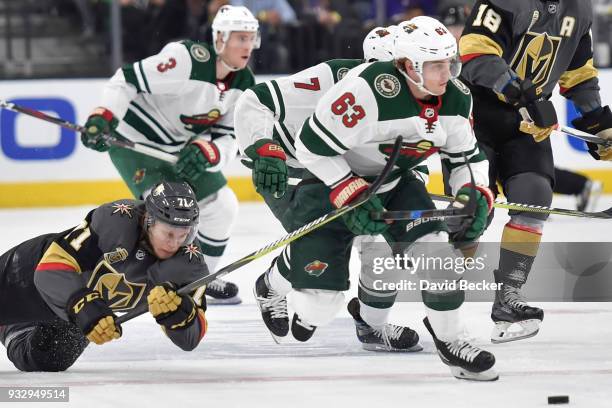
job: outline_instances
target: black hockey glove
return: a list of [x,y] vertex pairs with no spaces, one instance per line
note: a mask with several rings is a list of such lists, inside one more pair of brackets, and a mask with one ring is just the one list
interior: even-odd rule
[[121,337],[122,331],[120,325],[115,323],[115,315],[103,299],[100,293],[87,288],[83,288],[75,292],[68,301],[66,311],[70,321],[77,325],[90,341],[100,345]]
[[558,121],[554,107],[552,102],[542,97],[538,93],[538,87],[529,79],[521,81],[517,78],[513,78],[504,88],[502,92],[507,102],[520,111],[523,109],[527,112],[529,117],[522,121],[519,130],[532,136],[536,142],[540,142],[549,137]]
[[[599,136],[603,139],[612,140],[612,113],[610,110],[609,105],[588,113],[581,117],[573,120],[572,123],[576,129]],[[604,148],[606,147],[592,143],[587,143],[590,154],[597,160],[612,161],[612,147]]]
[[178,294],[174,286],[168,282],[155,286],[149,293],[147,297],[150,312],[159,324],[163,326],[167,329],[183,329],[191,326],[194,322],[198,313],[196,304],[191,296]]

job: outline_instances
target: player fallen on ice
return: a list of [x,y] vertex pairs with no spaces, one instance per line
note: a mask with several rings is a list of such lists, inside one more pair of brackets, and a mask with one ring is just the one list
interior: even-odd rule
[[120,200],[103,205],[89,212],[79,225],[62,232],[45,234],[21,243],[0,256],[0,340],[6,348],[9,360],[21,371],[64,371],[74,363],[90,342],[100,345],[120,338],[123,329],[115,322],[117,312],[127,312],[142,303],[148,303],[149,311],[172,342],[185,351],[193,350],[205,335],[207,328],[205,299],[176,293],[176,289],[209,274],[199,247],[193,243],[199,223],[199,211],[194,191],[185,183],[164,182],[155,186],[145,201]]
[[[551,206],[555,180],[553,156],[549,137],[557,122],[556,110],[549,99],[557,83],[562,95],[572,101],[582,116],[571,122],[577,129],[597,135],[605,139],[612,139],[612,114],[608,106],[602,107],[596,69],[593,65],[591,33],[592,10],[591,1],[542,0],[481,0],[475,4],[460,41],[460,53],[463,64],[462,78],[472,91],[474,102],[474,132],[490,163],[490,188],[497,194],[497,180],[501,185],[508,201],[539,206]],[[543,310],[528,304],[521,290],[527,280],[537,254],[547,213],[509,211],[510,219],[502,232],[499,267],[494,272],[495,281],[505,284],[497,291],[491,314],[494,325],[490,340],[496,343],[522,339],[536,335],[544,316]],[[612,149],[588,143],[590,153],[597,159],[612,160]]]
[[[456,79],[460,70],[455,39],[441,23],[429,17],[418,17],[399,25],[395,36],[392,61],[364,64],[352,70],[319,100],[314,114],[306,120],[295,143],[297,159],[308,171],[294,192],[294,204],[290,207],[293,230],[322,215],[350,203],[368,188],[368,181],[379,174],[385,164],[395,138],[400,135],[405,138],[395,170],[376,196],[343,217],[296,240],[277,260],[263,283],[280,296],[291,292],[290,303],[294,312],[290,330],[296,339],[306,341],[315,333],[316,328],[331,321],[343,304],[343,291],[348,289],[350,246],[355,236],[382,234],[388,242],[401,251],[414,251],[428,244],[450,257],[461,257],[450,242],[446,224],[438,219],[423,219],[418,222],[396,221],[391,224],[371,218],[371,211],[391,210],[434,209],[434,205],[421,181],[411,171],[433,153],[438,152],[450,170],[450,183],[458,201],[465,202],[472,191],[478,201],[475,216],[466,218],[461,231],[452,238],[470,241],[477,239],[484,230],[493,198],[488,188],[488,161],[478,148],[471,126],[471,96],[468,89]],[[424,320],[442,360],[457,378],[477,380],[496,380],[498,376],[494,368],[495,359],[492,354],[477,347],[464,337],[464,328],[458,311],[465,297],[461,290],[423,290],[422,294],[427,316]],[[389,309],[362,308],[359,313],[385,319]],[[433,271],[444,279],[460,279],[451,271]],[[466,158],[473,172],[476,184],[471,184]]]
[[[83,145],[98,151],[108,151],[112,162],[135,197],[145,197],[152,186],[161,180],[186,181],[193,187],[200,207],[201,220],[197,238],[210,270],[214,272],[225,250],[238,210],[238,199],[228,186],[222,170],[236,156],[237,148],[234,133],[234,104],[243,91],[255,83],[253,75],[247,65],[253,49],[259,46],[258,22],[246,7],[222,6],[212,22],[213,45],[189,40],[169,43],[158,54],[120,68],[106,85],[100,106],[93,111],[86,123],[87,132],[82,135]],[[160,149],[165,152],[178,154],[178,163],[174,165],[129,150],[109,146],[102,134],[110,131],[118,137]],[[240,303],[236,284],[217,279],[207,286],[206,291],[211,303]]]

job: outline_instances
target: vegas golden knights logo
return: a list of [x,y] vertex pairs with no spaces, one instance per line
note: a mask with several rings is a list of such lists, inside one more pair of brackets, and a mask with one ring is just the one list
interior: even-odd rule
[[112,268],[108,262],[102,261],[97,266],[88,282],[87,287],[102,294],[102,297],[113,311],[126,311],[135,307],[142,297],[147,284],[133,283],[128,281],[123,274]]
[[546,33],[536,33],[528,31],[522,39],[518,49],[510,65],[521,79],[531,78],[534,84],[538,85],[539,93],[548,80],[552,71],[560,45],[561,37],[551,36]]

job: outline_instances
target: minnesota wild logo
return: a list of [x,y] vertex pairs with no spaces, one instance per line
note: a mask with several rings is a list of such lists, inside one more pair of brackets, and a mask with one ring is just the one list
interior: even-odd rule
[[146,169],[144,168],[140,168],[136,170],[132,179],[135,184],[138,184],[142,182],[144,178],[146,173]]
[[180,115],[180,121],[184,124],[186,129],[197,134],[202,132],[207,129],[222,118],[220,110],[215,108],[204,114],[198,114],[190,116],[186,115]]
[[304,269],[309,275],[317,277],[321,276],[325,271],[329,265],[327,263],[319,261],[320,260],[316,260],[312,262],[311,262],[304,267]]
[[382,96],[386,98],[392,98],[398,95],[401,89],[400,83],[397,77],[390,74],[384,73],[377,76],[374,81],[375,88],[378,93]]
[[[403,142],[400,151],[400,155],[396,163],[397,166],[403,169],[411,169],[439,150],[439,147],[434,146],[432,142],[428,140],[419,140],[421,141],[411,143]],[[388,157],[393,150],[393,144],[381,144],[379,147],[379,151]]]

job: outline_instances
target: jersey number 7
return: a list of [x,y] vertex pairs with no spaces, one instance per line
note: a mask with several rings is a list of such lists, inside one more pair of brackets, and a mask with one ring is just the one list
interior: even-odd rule
[[[333,103],[331,108],[333,113],[337,115],[342,115],[342,122],[347,128],[351,128],[355,126],[360,119],[364,118],[366,114],[365,111],[361,105],[355,105],[355,98],[353,94],[349,92],[346,92],[339,98]],[[346,113],[348,110],[350,106],[352,109],[350,113]]]

